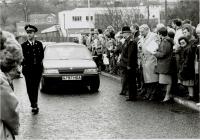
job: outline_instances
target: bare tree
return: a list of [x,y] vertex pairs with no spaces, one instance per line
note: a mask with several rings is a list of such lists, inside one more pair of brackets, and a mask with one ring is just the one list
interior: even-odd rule
[[[141,12],[140,14],[139,10],[132,8],[126,8],[128,9],[116,7],[113,8],[107,7],[107,9],[105,13],[101,14],[98,15],[96,19],[95,26],[97,28],[105,29],[107,26],[112,25],[115,30],[117,31],[121,30],[122,27],[126,25],[130,25],[129,26],[134,23],[139,23]],[[136,16],[137,15],[139,16]]]
[[5,0],[1,1],[4,3],[1,5],[1,9],[0,18],[1,27],[5,27],[8,23],[8,6]]

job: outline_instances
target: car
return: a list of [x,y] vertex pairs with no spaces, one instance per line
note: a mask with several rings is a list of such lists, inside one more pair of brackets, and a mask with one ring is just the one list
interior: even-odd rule
[[73,85],[77,86],[80,85],[89,86],[91,92],[97,92],[99,88],[100,84],[100,80],[99,73],[96,63],[94,61],[90,51],[89,51],[87,47],[81,44],[66,42],[64,43],[54,43],[47,46],[44,53],[44,58],[43,63],[44,67],[44,71],[42,75],[41,82],[41,91],[46,92],[47,92],[49,88],[54,87]]

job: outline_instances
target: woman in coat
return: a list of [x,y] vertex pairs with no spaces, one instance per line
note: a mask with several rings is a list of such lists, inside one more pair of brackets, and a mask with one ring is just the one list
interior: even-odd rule
[[154,71],[155,67],[157,64],[157,60],[155,56],[153,54],[158,47],[159,41],[159,36],[156,34],[150,31],[150,28],[145,24],[144,24],[139,27],[139,29],[141,37],[138,43],[138,47],[141,47],[142,49],[142,66],[144,81],[144,87],[143,87],[141,95],[144,96],[144,100],[145,99],[153,100],[155,94],[156,94],[158,79],[158,73],[157,75]]
[[15,135],[19,134],[18,133],[19,127],[19,115],[17,110],[18,106],[18,101],[14,93],[14,89],[13,87],[12,80],[16,78],[19,75],[20,71],[19,67],[21,62],[23,58],[21,46],[18,43],[12,36],[10,33],[4,31],[0,31],[0,38],[1,42],[0,51],[0,112],[1,110],[0,117],[0,139],[2,140],[15,139]]
[[187,87],[189,94],[188,98],[189,100],[193,100],[194,92],[194,85],[195,71],[194,66],[195,56],[195,52],[192,47],[189,43],[188,39],[186,37],[182,37],[180,38],[179,39],[179,43],[181,47],[180,53],[180,58],[178,72],[178,83],[182,84],[182,85]]
[[171,75],[173,71],[172,67],[173,53],[173,40],[168,37],[167,34],[167,28],[165,27],[163,27],[158,30],[158,35],[160,36],[161,40],[161,42],[158,49],[155,54],[154,54],[157,59],[157,66],[155,70],[155,72],[159,74],[159,84],[163,84],[166,85],[166,92],[164,100],[161,102],[165,102],[170,100],[170,94],[172,83],[172,77]]

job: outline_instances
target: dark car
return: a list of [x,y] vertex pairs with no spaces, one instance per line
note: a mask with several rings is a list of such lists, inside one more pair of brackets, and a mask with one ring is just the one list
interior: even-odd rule
[[41,90],[46,92],[49,88],[54,87],[73,85],[80,85],[89,86],[91,91],[94,92],[98,91],[99,85],[100,85],[100,81],[98,69],[96,65],[90,52],[86,46],[80,44],[74,43],[55,43],[47,46],[45,50],[43,64],[44,62],[44,72],[42,76],[41,85]]

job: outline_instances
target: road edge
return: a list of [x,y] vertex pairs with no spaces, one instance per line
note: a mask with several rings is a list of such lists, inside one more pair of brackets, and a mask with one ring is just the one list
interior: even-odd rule
[[[174,101],[179,104],[192,109],[200,112],[200,105],[196,105],[198,104],[192,101],[186,100],[180,97],[173,97]],[[110,78],[119,82],[121,82],[121,80],[120,76],[113,75],[105,72],[104,72],[99,73],[103,76]]]

